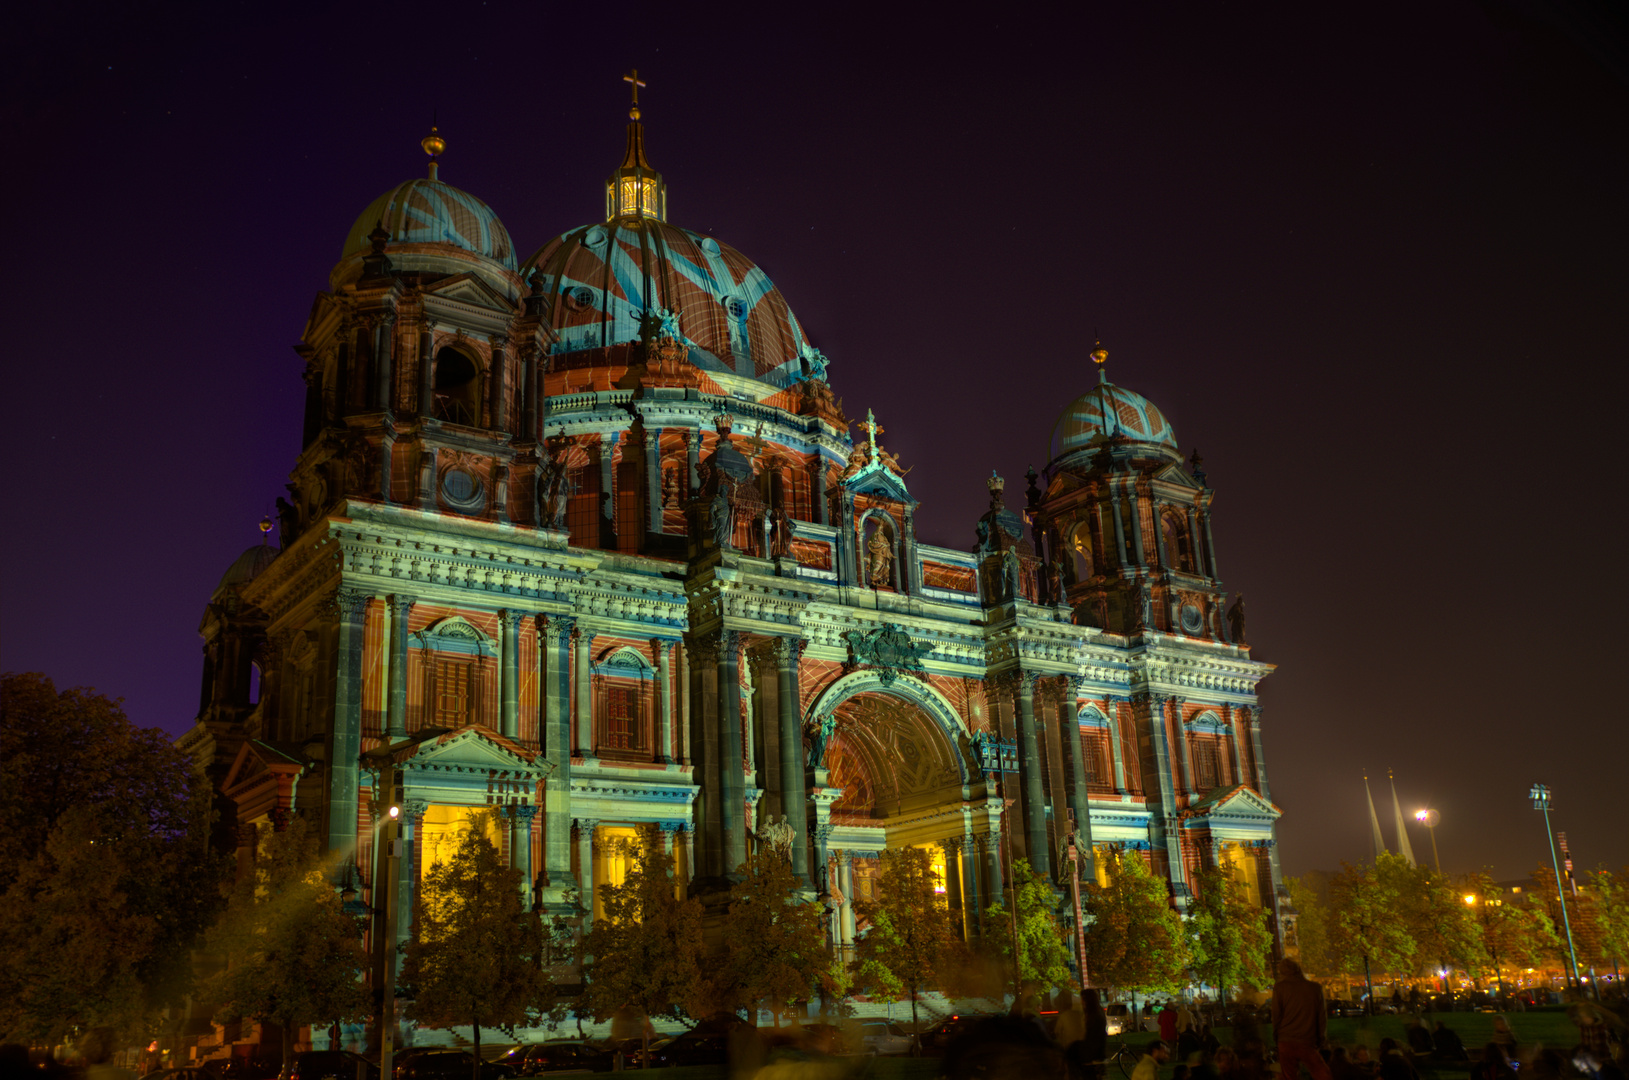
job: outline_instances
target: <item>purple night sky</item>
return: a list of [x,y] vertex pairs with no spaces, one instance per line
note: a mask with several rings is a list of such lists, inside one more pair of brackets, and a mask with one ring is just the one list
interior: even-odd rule
[[32,5],[3,74],[9,255],[6,456],[30,484],[12,493],[3,531],[5,639],[0,665],[121,696],[135,721],[182,733],[197,710],[199,616],[216,581],[271,510],[297,454],[303,389],[293,345],[354,218],[376,195],[425,168],[418,144],[435,110],[448,144],[440,177],[490,202],[525,254],[603,213],[602,181],[623,152],[627,69],[641,70],[649,156],[670,183],[670,219],[733,244],[766,268],[830,363],[832,384],[853,417],[872,407],[909,474],[923,540],[967,548],[994,467],[1019,505],[1026,466],[1044,466],[1051,424],[1094,379],[1087,353],[1100,333],[1114,380],[1156,401],[1215,486],[1217,559],[1230,590],[1247,592],[1254,654],[1281,667],[1263,686],[1266,747],[1286,872],[1333,867],[1370,851],[1361,777],[1395,771],[1404,808],[1439,807],[1443,869],[1523,876],[1549,854],[1527,787],[1544,779],[1580,866],[1629,864],[1622,775],[1628,752],[1622,690],[1628,513],[1618,482],[1629,288],[1629,77],[1623,15],[1598,2],[1116,5],[1117,14],[1062,14],[1064,6],[911,7],[935,21],[892,19],[881,7],[522,4]]

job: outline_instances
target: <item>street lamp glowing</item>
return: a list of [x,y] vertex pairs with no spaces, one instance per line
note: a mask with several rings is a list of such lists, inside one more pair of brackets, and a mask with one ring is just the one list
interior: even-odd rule
[[1543,783],[1534,782],[1528,794],[1534,809],[1542,812],[1550,845],[1565,938],[1568,948],[1568,956],[1572,977],[1573,985],[1581,987],[1576,956],[1565,897],[1562,887],[1561,867],[1548,814],[1551,804],[1550,791]]
[[1468,905],[1474,905],[1478,899],[1475,894],[1465,894],[1463,897],[1463,901]]
[[1440,858],[1435,840],[1435,827],[1440,821],[1440,813],[1434,808],[1424,808],[1415,813],[1415,820],[1427,828],[1431,837],[1434,863],[1438,874],[1441,874]]
[[393,820],[398,819],[400,815],[400,807],[393,805],[389,809],[389,817]]

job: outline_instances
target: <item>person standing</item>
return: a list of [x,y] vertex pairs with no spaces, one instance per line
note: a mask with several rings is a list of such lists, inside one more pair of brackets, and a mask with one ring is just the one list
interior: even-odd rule
[[1301,1063],[1305,1063],[1312,1080],[1331,1080],[1331,1072],[1318,1051],[1326,1039],[1327,1016],[1322,986],[1306,978],[1296,961],[1285,957],[1278,965],[1279,981],[1274,985],[1271,1009],[1271,1020],[1283,1080],[1297,1080]]
[[1178,1032],[1178,1013],[1172,1002],[1168,999],[1157,1015],[1157,1019],[1161,1040],[1169,1045],[1176,1043]]

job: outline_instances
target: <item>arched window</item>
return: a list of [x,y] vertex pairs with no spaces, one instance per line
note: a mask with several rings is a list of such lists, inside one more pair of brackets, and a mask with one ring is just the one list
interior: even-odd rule
[[1095,562],[1089,526],[1083,522],[1074,529],[1071,536],[1071,545],[1073,552],[1073,561],[1076,581],[1087,582],[1095,576]]
[[443,347],[436,355],[434,374],[434,397],[436,418],[468,426],[479,426],[481,414],[480,376],[476,363],[467,354],[453,347]]
[[1170,563],[1170,569],[1190,573],[1194,570],[1189,540],[1185,524],[1176,512],[1168,509],[1161,513],[1161,529],[1165,555]]
[[619,647],[595,664],[596,699],[596,745],[600,753],[608,757],[630,759],[648,759],[652,741],[651,722],[654,710],[654,672],[647,661],[631,648]]

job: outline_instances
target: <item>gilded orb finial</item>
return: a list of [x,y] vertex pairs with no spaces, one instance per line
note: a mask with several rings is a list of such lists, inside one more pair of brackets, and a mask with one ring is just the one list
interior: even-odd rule
[[444,139],[439,135],[437,126],[433,123],[430,133],[421,140],[421,146],[425,153],[430,156],[429,171],[429,178],[433,180],[437,178],[438,164],[437,158],[444,152],[446,144]]
[[263,544],[273,527],[273,522],[269,514],[258,523],[258,527],[263,535]]
[[1098,340],[1094,345],[1094,349],[1088,354],[1097,367],[1100,382],[1106,382],[1106,363],[1108,356],[1107,351]]

